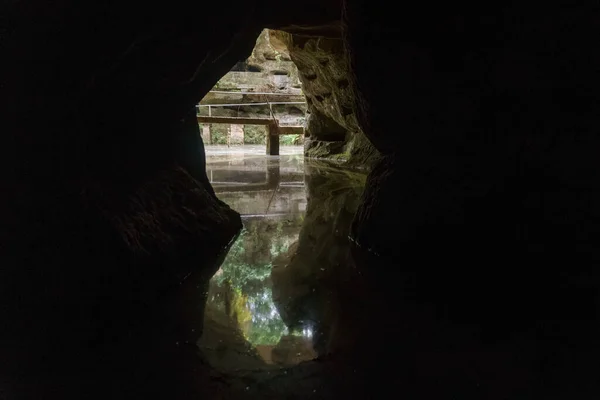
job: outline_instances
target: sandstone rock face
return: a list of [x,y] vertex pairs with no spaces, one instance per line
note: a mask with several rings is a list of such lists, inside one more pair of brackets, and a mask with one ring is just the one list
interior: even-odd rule
[[[364,140],[362,131],[358,125],[354,109],[353,91],[350,80],[346,54],[341,35],[330,37],[318,37],[288,33],[279,31],[272,32],[271,36],[276,37],[288,47],[291,59],[298,68],[303,91],[308,103],[306,130],[306,155],[310,157],[326,158],[332,156],[355,165],[368,166],[377,156],[377,151],[371,147],[368,141]],[[326,149],[333,149],[329,153]]]
[[302,88],[309,103],[348,131],[355,132],[359,130],[353,110],[352,90],[348,79],[348,71],[343,44],[341,37],[337,38],[308,37],[280,32],[275,34],[286,42],[292,59],[298,68],[302,82]]
[[252,54],[245,62],[249,65],[257,65],[268,78],[268,86],[259,89],[264,89],[276,92],[280,91],[282,92],[297,93],[301,89],[301,85],[298,74],[298,69],[294,62],[291,60],[289,52],[285,45],[275,36],[273,35],[271,30],[265,29],[258,38]]

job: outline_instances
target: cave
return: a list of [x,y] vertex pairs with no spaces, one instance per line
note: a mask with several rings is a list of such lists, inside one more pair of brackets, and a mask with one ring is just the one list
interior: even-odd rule
[[[597,398],[600,394],[600,283],[599,260],[600,212],[597,147],[600,57],[593,43],[600,30],[597,7],[589,2],[570,4],[519,2],[468,4],[405,3],[394,11],[383,0],[307,0],[300,6],[265,0],[155,4],[133,0],[119,2],[62,0],[54,3],[9,1],[0,6],[0,124],[2,135],[0,269],[0,399],[386,398],[539,399]],[[289,367],[255,373],[216,371],[197,354],[210,282],[244,227],[239,213],[218,197],[207,176],[204,148],[194,107],[226,72],[249,55],[263,27],[275,30],[298,67],[309,106],[305,159],[348,176],[363,176],[347,185],[331,186],[328,174],[307,172],[308,210],[301,226],[305,240],[285,255],[306,266],[330,265],[326,288],[308,301],[289,303],[289,309],[325,324],[316,343],[317,357]],[[281,317],[297,329],[299,319],[292,312]],[[273,269],[290,265],[284,256]],[[282,279],[278,291],[291,281]]]

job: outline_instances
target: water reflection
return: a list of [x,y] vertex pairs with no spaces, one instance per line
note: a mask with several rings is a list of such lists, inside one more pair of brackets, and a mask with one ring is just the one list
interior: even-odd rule
[[[208,174],[218,196],[241,214],[245,228],[210,283],[205,318],[205,331],[199,344],[203,353],[214,367],[221,370],[260,369],[292,365],[309,360],[326,351],[325,338],[330,337],[331,317],[332,275],[338,272],[327,256],[340,256],[336,252],[347,248],[347,232],[362,186],[361,178],[349,180],[348,176],[356,176],[312,163],[306,165],[301,154],[274,157],[249,154],[212,155],[208,150],[207,165]],[[340,257],[332,262],[339,264]]]
[[246,220],[243,234],[234,245],[224,263],[214,278],[212,287],[214,295],[210,297],[226,314],[236,319],[246,338],[252,343],[258,345],[275,345],[286,330],[277,310],[273,304],[270,278],[272,265],[272,260],[288,250],[290,245],[296,240],[302,221],[302,217],[298,216],[294,218],[267,218]]

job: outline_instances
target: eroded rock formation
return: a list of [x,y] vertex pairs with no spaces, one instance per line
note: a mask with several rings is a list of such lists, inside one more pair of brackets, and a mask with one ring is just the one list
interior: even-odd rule
[[271,35],[287,45],[292,60],[298,68],[303,91],[308,103],[305,144],[305,153],[308,157],[340,159],[349,162],[349,165],[368,167],[377,158],[378,153],[365,138],[357,122],[354,107],[353,92],[349,78],[349,71],[346,53],[341,36],[341,28],[339,24],[333,24],[330,31],[335,32],[327,37],[302,34],[292,34],[280,31],[272,31]]

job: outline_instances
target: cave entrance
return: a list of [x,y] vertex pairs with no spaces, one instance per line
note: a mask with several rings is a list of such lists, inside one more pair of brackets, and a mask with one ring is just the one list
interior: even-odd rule
[[297,67],[291,59],[286,45],[268,30],[264,29],[257,39],[255,48],[249,58],[236,63],[230,71],[218,81],[197,106],[197,116],[208,155],[215,152],[222,153],[256,152],[256,146],[262,146],[266,155],[280,155],[280,146],[295,146],[295,152],[301,153],[304,136],[304,127],[307,109],[307,102],[301,86]]
[[[300,365],[318,372],[321,364],[310,361],[337,351],[354,339],[353,328],[354,312],[340,318],[338,304],[349,305],[354,297],[355,269],[348,268],[350,247],[348,234],[366,179],[365,173],[343,170],[338,164],[316,159],[315,154],[330,155],[346,144],[347,130],[341,124],[346,114],[338,113],[338,98],[349,99],[349,93],[341,92],[339,97],[326,87],[330,82],[328,69],[320,82],[314,72],[307,73],[301,57],[296,58],[300,71],[289,56],[288,46],[295,52],[307,38],[298,38],[298,44],[280,31],[264,30],[258,38],[251,56],[235,65],[198,104],[197,115],[206,152],[206,173],[217,197],[240,214],[244,227],[209,284],[204,315],[203,333],[197,344],[207,363],[220,372],[237,376],[241,371],[293,380],[283,372]],[[339,40],[322,41],[308,45],[319,48],[320,61],[334,44],[338,46],[330,64],[318,61],[319,65],[336,66],[335,71],[344,71],[343,55]],[[306,397],[323,388],[320,380],[316,379],[307,386]],[[319,135],[312,138],[305,134],[304,123]],[[317,110],[335,110],[334,118]],[[259,390],[256,385],[249,385],[243,391]],[[305,148],[312,149],[312,156],[305,157]],[[338,283],[341,278],[345,283],[341,289]],[[305,84],[306,97],[299,76]]]

